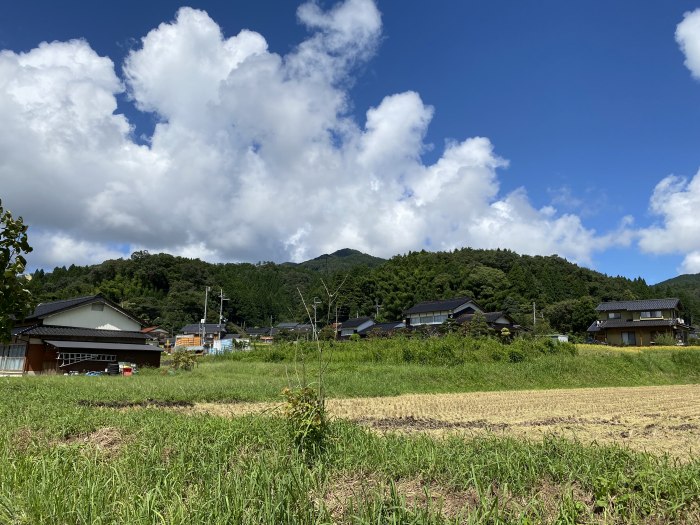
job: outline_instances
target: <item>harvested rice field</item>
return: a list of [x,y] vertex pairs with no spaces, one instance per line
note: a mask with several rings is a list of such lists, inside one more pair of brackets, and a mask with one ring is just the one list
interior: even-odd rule
[[[414,394],[391,397],[328,399],[328,409],[332,417],[352,420],[380,432],[396,431],[403,433],[423,432],[439,436],[450,434],[482,435],[486,433],[535,439],[553,435],[579,440],[583,443],[616,443],[638,450],[660,455],[666,454],[684,461],[690,460],[700,447],[700,385],[566,389],[450,394]],[[232,417],[254,413],[278,413],[282,406],[274,403],[198,403],[185,411]]]

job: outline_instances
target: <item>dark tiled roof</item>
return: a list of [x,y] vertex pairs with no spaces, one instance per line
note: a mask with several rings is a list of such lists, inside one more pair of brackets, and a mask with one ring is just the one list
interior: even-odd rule
[[381,323],[377,323],[372,325],[367,328],[360,331],[359,334],[364,335],[372,331],[388,332],[399,329],[405,328],[405,324],[401,321],[393,321],[395,322]]
[[675,320],[667,319],[630,321],[619,319],[611,319],[613,320],[597,321],[593,322],[586,331],[591,332],[596,332],[602,330],[613,328],[630,328],[628,329],[643,328],[668,327],[673,326],[685,326],[675,322]]
[[96,302],[101,302],[110,306],[124,315],[143,326],[145,323],[116,304],[109,300],[98,294],[98,295],[87,296],[39,304],[31,315],[24,320],[27,321],[32,321],[44,318],[50,315],[79,306]]
[[214,333],[226,332],[225,325],[216,323],[204,323],[203,325],[199,323],[195,323],[184,326],[180,331],[181,334],[200,334],[203,326],[205,333],[209,334]]
[[349,319],[340,324],[342,329],[356,328],[369,321],[373,321],[371,317],[358,317],[360,318]]
[[275,328],[282,330],[292,330],[296,328],[299,324],[296,322],[281,322],[276,325]]
[[246,333],[250,335],[267,335],[271,332],[269,327],[263,327],[261,328],[248,328],[246,329]]
[[107,330],[87,328],[44,325],[34,325],[19,329],[18,335],[41,337],[74,337],[100,339],[111,339],[115,338],[126,339],[137,339],[143,341],[149,337],[145,334],[138,332],[115,330]]
[[471,298],[464,297],[446,300],[421,302],[412,307],[404,312],[405,315],[425,313],[437,311],[451,311],[468,302],[473,302]]
[[26,318],[29,319],[36,319],[64,310],[86,303],[88,303],[101,296],[91,295],[93,296],[87,296],[39,304],[31,315]]
[[680,302],[678,298],[666,298],[662,299],[651,299],[627,301],[613,301],[601,303],[597,306],[596,310],[600,312],[613,311],[637,311],[660,310],[676,308]]

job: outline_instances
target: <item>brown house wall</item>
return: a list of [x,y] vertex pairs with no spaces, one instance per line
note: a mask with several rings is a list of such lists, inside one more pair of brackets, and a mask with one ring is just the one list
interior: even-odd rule
[[39,373],[43,371],[44,353],[44,344],[28,344],[25,363],[25,372],[34,373]]
[[[69,371],[85,372],[90,371],[104,371],[108,363],[103,361],[99,362],[85,361],[64,367],[59,368],[56,351],[47,345],[29,345],[27,363],[30,362],[29,356],[30,352],[32,356],[31,363],[31,370],[27,366],[27,371],[38,373],[49,371],[55,371],[61,373]],[[159,367],[160,363],[161,351],[124,351],[84,350],[83,353],[95,353],[115,355],[117,362],[126,362],[133,363],[140,367]]]

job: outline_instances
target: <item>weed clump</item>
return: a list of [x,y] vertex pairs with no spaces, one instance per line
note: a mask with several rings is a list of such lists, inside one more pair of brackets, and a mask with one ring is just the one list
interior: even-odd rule
[[175,351],[172,355],[172,361],[171,368],[174,370],[183,370],[190,371],[196,366],[197,362],[197,358],[195,353],[191,351],[183,350],[181,351]]
[[319,396],[317,391],[308,386],[297,389],[286,388],[281,392],[286,401],[284,411],[293,442],[297,450],[304,455],[308,460],[318,456],[326,448],[329,427],[325,404],[323,399]]

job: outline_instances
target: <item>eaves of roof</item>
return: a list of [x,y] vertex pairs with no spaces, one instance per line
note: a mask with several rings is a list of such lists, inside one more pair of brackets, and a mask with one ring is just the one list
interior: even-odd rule
[[612,319],[614,320],[594,321],[587,330],[589,332],[597,332],[602,330],[619,328],[633,330],[639,328],[660,328],[664,327],[685,328],[690,328],[688,325],[682,324],[673,319],[642,320],[636,321],[630,321],[618,319]]

